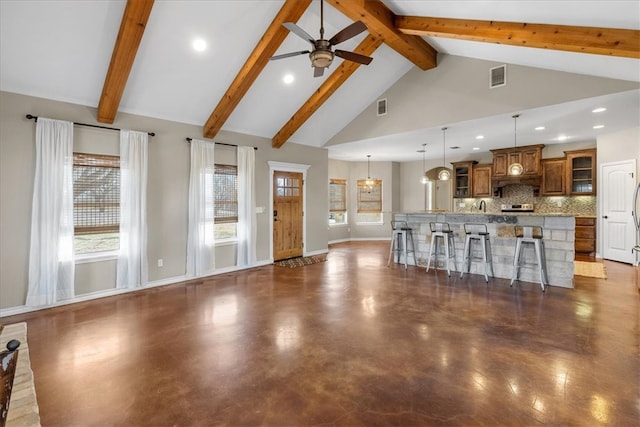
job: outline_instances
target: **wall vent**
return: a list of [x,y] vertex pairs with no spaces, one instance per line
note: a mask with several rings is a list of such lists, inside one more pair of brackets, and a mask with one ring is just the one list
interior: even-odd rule
[[386,99],[381,99],[377,101],[377,116],[382,116],[387,114],[387,99],[385,98]]
[[504,86],[506,85],[506,64],[501,66],[490,68],[490,83],[489,87],[494,88]]

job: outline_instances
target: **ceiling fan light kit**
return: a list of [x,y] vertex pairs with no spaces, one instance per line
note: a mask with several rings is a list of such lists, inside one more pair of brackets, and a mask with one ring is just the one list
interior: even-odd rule
[[367,30],[366,26],[362,21],[357,21],[344,28],[328,40],[324,39],[323,15],[324,3],[322,0],[320,3],[321,7],[320,38],[316,40],[304,30],[292,22],[284,22],[283,26],[304,40],[312,44],[313,50],[298,51],[274,56],[269,59],[276,60],[305,54],[309,54],[311,64],[314,69],[314,77],[319,77],[323,75],[324,69],[329,67],[332,63],[335,55],[343,59],[365,65],[369,65],[373,58],[350,51],[338,50],[332,51],[332,46],[336,45],[350,39]]

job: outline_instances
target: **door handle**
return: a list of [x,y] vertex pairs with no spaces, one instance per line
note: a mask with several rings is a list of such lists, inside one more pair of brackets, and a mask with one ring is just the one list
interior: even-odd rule
[[604,219],[608,219],[608,216],[604,215],[606,216],[603,216]]

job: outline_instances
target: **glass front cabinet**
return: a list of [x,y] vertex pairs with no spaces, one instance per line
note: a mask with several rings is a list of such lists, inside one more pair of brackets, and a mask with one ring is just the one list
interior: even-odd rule
[[473,171],[473,165],[478,163],[475,161],[466,161],[464,162],[452,162],[453,170],[453,178],[454,182],[453,195],[454,198],[467,198],[472,197]]
[[596,149],[585,149],[585,150],[566,151],[566,171],[567,195],[596,195]]

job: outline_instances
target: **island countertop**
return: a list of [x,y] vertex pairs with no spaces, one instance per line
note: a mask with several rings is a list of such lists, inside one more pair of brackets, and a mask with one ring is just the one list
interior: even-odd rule
[[[510,279],[512,274],[516,239],[515,234],[515,226],[541,226],[544,231],[544,239],[548,278],[551,286],[573,288],[574,284],[573,278],[575,250],[574,246],[575,234],[575,215],[563,213],[538,213],[534,212],[522,213],[516,212],[494,213],[474,212],[470,213],[452,212],[421,212],[399,213],[393,214],[395,221],[406,221],[413,230],[417,264],[426,267],[431,239],[430,222],[448,222],[454,232],[458,272],[462,267],[465,232],[464,234],[464,223],[482,223],[487,225],[490,236],[494,273],[496,277]],[[533,248],[525,247],[523,253],[526,267],[520,269],[520,281],[538,282],[538,271]],[[483,274],[483,266],[481,262],[471,262],[471,274]],[[413,261],[410,256],[408,261]]]

